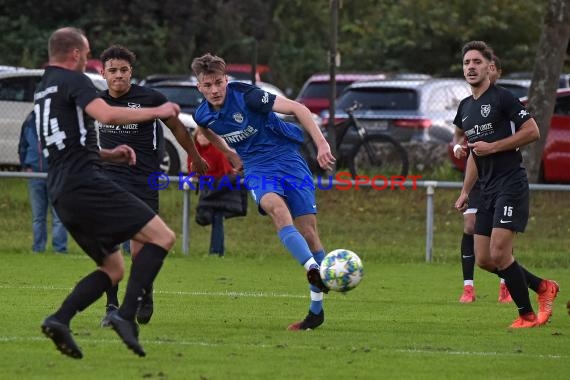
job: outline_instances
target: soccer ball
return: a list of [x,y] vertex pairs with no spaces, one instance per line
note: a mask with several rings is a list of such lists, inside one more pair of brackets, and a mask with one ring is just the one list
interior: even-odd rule
[[346,249],[336,249],[327,254],[324,258],[320,266],[320,275],[325,285],[331,290],[342,292],[346,292],[355,288],[360,282],[363,276],[363,267],[362,262],[356,253]]

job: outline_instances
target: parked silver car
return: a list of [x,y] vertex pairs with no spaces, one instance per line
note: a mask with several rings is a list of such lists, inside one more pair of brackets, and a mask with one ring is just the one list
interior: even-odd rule
[[[356,82],[348,86],[337,100],[336,106],[335,117],[339,121],[347,117],[345,110],[357,103],[360,107],[354,113],[357,119],[371,134],[378,133],[387,134],[401,142],[428,141],[446,143],[452,140],[454,130],[453,121],[460,101],[471,94],[469,86],[463,79],[423,79],[421,80],[387,80]],[[321,113],[324,123],[328,123],[328,111]]]
[[[19,159],[17,151],[22,123],[33,108],[33,97],[36,86],[44,72],[44,69],[20,69],[16,70],[8,70],[0,72],[0,165],[3,166],[19,167]],[[87,74],[91,79],[96,87],[100,90],[107,88],[106,82],[100,75],[94,74]]]

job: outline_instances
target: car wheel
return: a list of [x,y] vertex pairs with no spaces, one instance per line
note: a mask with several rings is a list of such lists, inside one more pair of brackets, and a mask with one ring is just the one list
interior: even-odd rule
[[178,156],[177,151],[173,145],[169,141],[165,141],[165,147],[160,166],[161,170],[171,176],[177,176],[180,170],[180,160]]

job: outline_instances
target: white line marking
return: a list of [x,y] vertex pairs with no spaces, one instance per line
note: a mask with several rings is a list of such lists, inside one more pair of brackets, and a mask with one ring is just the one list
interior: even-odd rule
[[497,356],[520,357],[547,358],[554,359],[561,359],[566,356],[558,355],[528,354],[520,353],[498,352],[480,352],[462,351],[440,350],[442,351],[436,349],[432,350],[418,349],[397,349],[394,351],[398,352],[415,354],[450,355],[482,356]]
[[[476,356],[515,357],[550,359],[560,360],[568,357],[561,355],[527,354],[523,353],[503,352],[467,351],[437,350],[413,349],[402,349],[377,347],[379,348],[372,348],[372,351],[387,352],[394,352],[423,355]],[[146,340],[142,339],[141,343],[145,345],[161,345],[184,346],[223,347],[249,347],[274,349],[278,343],[272,344],[244,343],[234,343],[220,342],[217,338],[215,342],[179,340]],[[42,337],[2,336],[0,336],[0,343],[7,342],[33,342],[44,341],[48,343],[49,339]],[[99,344],[120,345],[124,344],[118,339],[91,339],[83,336],[76,339],[80,342],[86,342]],[[295,344],[289,348],[314,351],[314,345]],[[346,348],[342,346],[329,346],[326,351],[340,351],[344,352]]]
[[[210,296],[233,297],[271,298],[309,298],[309,292],[307,289],[307,295],[267,292],[248,292],[226,291],[213,292],[207,291],[168,291],[155,290],[155,294],[190,296]],[[36,290],[53,291],[51,290],[60,291],[70,291],[72,288],[49,286],[38,286],[26,285],[20,286],[4,285],[0,285],[0,289],[17,289]]]

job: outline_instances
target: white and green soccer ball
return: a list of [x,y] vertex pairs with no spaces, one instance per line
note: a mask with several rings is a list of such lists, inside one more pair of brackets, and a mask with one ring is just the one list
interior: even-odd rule
[[361,282],[363,275],[363,267],[362,262],[358,255],[352,251],[345,249],[336,249],[327,254],[320,265],[320,275],[325,285],[331,290],[341,292],[346,292],[355,288]]

